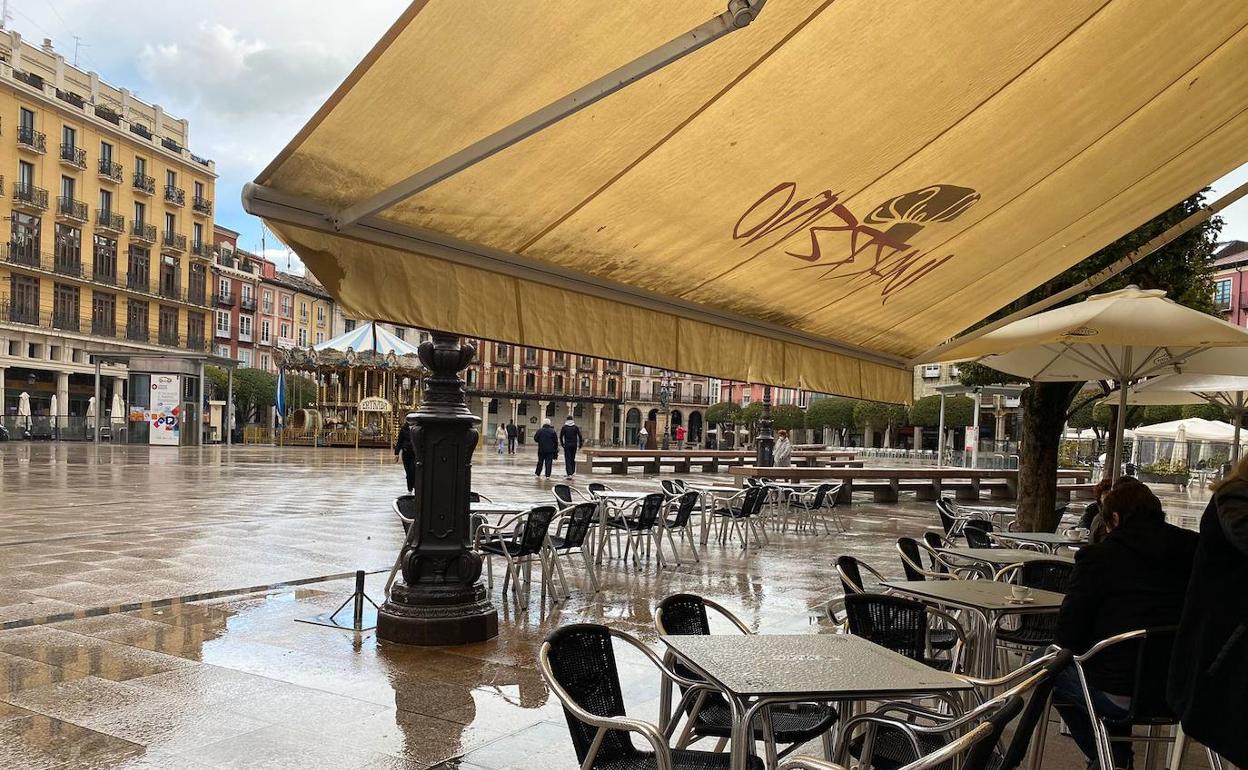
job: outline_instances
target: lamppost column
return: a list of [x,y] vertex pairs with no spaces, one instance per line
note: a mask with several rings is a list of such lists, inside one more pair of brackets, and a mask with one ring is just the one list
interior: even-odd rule
[[596,402],[593,406],[593,423],[591,427],[591,438],[594,445],[598,445],[601,439],[601,432],[600,425],[603,408],[603,404]]
[[492,638],[498,634],[498,616],[481,581],[482,559],[469,549],[470,523],[471,457],[480,437],[459,373],[468,366],[476,352],[471,345],[461,344],[458,335],[436,332],[418,348],[420,360],[431,373],[424,381],[424,391],[413,434],[416,469],[413,522],[400,556],[402,578],[395,581],[378,615],[377,636],[384,641],[421,645],[472,644]]
[[758,433],[755,440],[756,448],[756,467],[772,467],[774,463],[774,438],[772,430],[771,412],[772,398],[772,386],[764,386],[761,417],[758,423]]

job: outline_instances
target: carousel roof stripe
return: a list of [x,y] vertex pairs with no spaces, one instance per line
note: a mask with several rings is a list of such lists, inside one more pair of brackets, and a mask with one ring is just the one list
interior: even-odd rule
[[317,351],[333,350],[344,352],[351,350],[357,352],[372,351],[381,355],[388,355],[392,353],[397,356],[410,355],[415,356],[418,352],[418,347],[400,339],[384,327],[376,325],[372,322],[366,322],[339,336],[314,346]]

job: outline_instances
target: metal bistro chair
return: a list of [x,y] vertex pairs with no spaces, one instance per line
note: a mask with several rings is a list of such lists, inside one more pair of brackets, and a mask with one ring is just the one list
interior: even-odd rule
[[569,596],[560,561],[569,558],[573,551],[579,551],[583,559],[585,571],[595,594],[601,590],[593,560],[585,544],[591,530],[598,521],[598,504],[594,502],[583,502],[559,512],[553,534],[549,535],[550,560],[559,575],[560,581],[564,584],[565,596]]
[[[837,712],[828,705],[820,703],[802,703],[770,708],[770,731],[764,731],[761,716],[754,730],[754,741],[767,741],[768,766],[774,766],[776,761],[812,739],[822,736],[825,757],[831,758],[831,731],[838,718]],[[687,719],[676,744],[681,749],[705,737],[717,738],[720,748],[731,737],[733,718],[728,702],[718,692],[706,691],[691,701],[682,698],[683,711],[671,713],[672,682],[665,679],[661,693],[660,715],[664,728],[683,717]],[[743,634],[749,635],[753,633],[738,617],[717,603],[693,594],[676,594],[663,598],[655,611],[655,626],[659,635],[711,635],[707,607],[715,610]],[[700,677],[682,664],[669,652],[664,660],[674,671],[690,680],[699,681]],[[777,755],[776,744],[784,744],[789,747]],[[682,687],[682,695],[688,688]]]
[[752,485],[729,498],[715,497],[713,501],[712,515],[719,525],[719,533],[718,538],[721,544],[725,544],[731,532],[737,532],[742,538],[742,546],[747,552],[751,533],[759,543],[763,542],[758,534],[756,522],[767,499],[768,489],[760,485]]
[[997,543],[990,534],[993,530],[993,523],[980,519],[972,519],[965,522],[962,528],[962,533],[966,540],[968,546],[972,548],[997,548]]
[[[795,532],[808,527],[814,533],[817,529],[816,512],[824,508],[828,494],[833,489],[834,485],[829,483],[822,483],[804,492],[796,492],[789,495],[781,523],[781,531],[786,531],[791,513],[794,519]],[[823,523],[826,535],[832,533],[825,519]]]
[[[1174,742],[1173,756],[1180,762],[1187,742],[1180,728],[1171,736],[1158,736],[1155,728],[1166,726],[1178,727],[1178,718],[1169,707],[1166,698],[1166,687],[1176,631],[1176,627],[1161,627],[1120,634],[1097,643],[1083,654],[1074,657],[1074,663],[1083,694],[1085,707],[1090,715],[1096,741],[1099,761],[1102,767],[1114,767],[1110,742],[1146,742],[1146,751],[1143,763],[1136,763],[1141,767],[1148,767],[1153,742]],[[1127,714],[1123,720],[1113,723],[1118,727],[1127,728],[1127,735],[1113,736],[1109,734],[1107,721],[1096,713],[1084,668],[1086,663],[1108,648],[1125,644],[1133,644],[1137,646],[1134,686]],[[1131,735],[1130,727],[1147,726],[1147,735]]]
[[681,564],[680,557],[680,552],[672,536],[672,532],[678,532],[683,544],[686,540],[686,535],[689,534],[688,541],[689,549],[694,556],[696,562],[700,562],[695,540],[689,530],[689,524],[694,511],[701,503],[701,494],[696,491],[685,491],[668,505],[675,510],[671,518],[663,517],[660,522],[668,537],[677,565]]
[[888,579],[876,569],[852,556],[842,555],[836,559],[835,568],[840,578],[845,595],[867,593],[867,586],[862,577],[863,568],[878,582],[883,582]]
[[[956,672],[962,651],[967,647],[967,639],[957,620],[947,613],[914,600],[886,594],[857,593],[844,596],[844,607],[850,632],[900,654],[939,670]],[[930,641],[932,618],[939,618],[956,637],[950,650],[948,659],[937,659],[932,655],[934,648]]]
[[[666,736],[659,727],[643,720],[627,717],[612,641],[618,639],[630,644],[649,659],[665,677],[687,689],[684,699],[692,699],[708,689],[705,683],[688,679],[669,669],[655,653],[631,635],[596,624],[575,624],[558,628],[548,636],[539,651],[538,660],[541,675],[562,705],[577,758],[583,770],[730,770],[731,754],[669,747]],[[747,760],[747,770],[764,770],[761,758],[753,756]],[[638,734],[648,745],[647,749],[638,749],[629,734]]]
[[663,530],[658,527],[658,523],[663,514],[666,501],[662,493],[652,493],[632,503],[631,509],[609,519],[606,525],[617,533],[617,537],[622,533],[626,538],[626,545],[621,557],[627,558],[631,549],[635,569],[641,570],[640,553],[643,541],[646,543],[646,555],[648,559],[650,548],[650,541],[654,543],[657,564],[660,569],[664,566],[662,543]]
[[674,499],[688,491],[688,487],[685,481],[678,479],[663,479],[660,483],[663,493],[670,499]]
[[[549,527],[556,514],[555,506],[538,506],[502,522],[498,525],[483,525],[479,527],[474,540],[474,549],[486,557],[488,582],[489,588],[493,588],[493,556],[502,556],[507,564],[503,587],[504,594],[510,579],[517,606],[522,609],[528,607],[528,596],[531,586],[531,569],[533,561],[538,561],[542,568],[542,598],[545,599],[547,588],[546,583],[551,572],[546,561]],[[551,590],[552,601],[558,602],[558,594]]]
[[589,499],[577,489],[565,483],[557,483],[552,488],[552,493],[555,498],[557,506],[561,509],[569,507],[581,502],[589,501]]
[[417,514],[416,499],[413,494],[406,494],[396,498],[392,504],[392,508],[402,525],[405,536],[409,534],[410,528],[415,521]]
[[613,488],[606,484],[601,482],[590,482],[587,486],[588,491],[592,497],[597,497],[601,493],[614,491]]
[[[989,740],[993,736],[994,726],[990,723],[985,721],[963,735],[947,743],[942,747],[896,770],[946,770],[975,747]],[[778,770],[849,770],[842,765],[807,756],[798,756],[785,759],[778,766]]]
[[[1026,654],[1040,648],[1046,648],[1053,644],[1057,625],[1057,612],[1037,612],[1009,616],[999,621],[996,637],[998,647],[1004,655],[1007,650]],[[1056,560],[1037,560],[1005,566],[994,575],[995,580],[1063,594],[1067,592],[1074,570],[1073,563]]]

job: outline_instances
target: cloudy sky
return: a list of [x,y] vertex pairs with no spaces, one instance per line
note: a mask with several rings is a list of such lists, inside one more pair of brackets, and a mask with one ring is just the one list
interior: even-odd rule
[[[171,114],[190,120],[192,152],[215,160],[219,177],[217,187],[217,221],[242,233],[242,246],[257,252],[261,246],[261,222],[241,212],[239,191],[290,139],[408,4],[408,0],[197,0],[160,0],[156,3],[131,0],[9,0],[10,26],[36,45],[46,36],[72,62],[78,37],[78,64],[114,84],[127,86],[143,100],[160,104]],[[1247,200],[1226,211],[1223,238],[1248,240],[1248,204]],[[281,268],[303,269],[270,235],[266,240],[267,250]],[[1213,186],[1223,192],[1248,180],[1248,165]]]

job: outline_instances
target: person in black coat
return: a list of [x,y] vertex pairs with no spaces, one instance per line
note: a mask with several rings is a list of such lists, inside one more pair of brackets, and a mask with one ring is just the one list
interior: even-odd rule
[[[1075,556],[1075,568],[1058,616],[1055,643],[1081,654],[1100,641],[1130,631],[1177,625],[1182,611],[1198,539],[1195,533],[1166,523],[1161,503],[1148,487],[1136,480],[1119,484],[1103,498],[1102,520],[1107,533],[1102,541],[1080,549]],[[1110,719],[1125,717],[1134,687],[1137,647],[1127,642],[1101,651],[1084,665],[1097,712]],[[1054,703],[1080,749],[1094,764],[1097,756],[1093,734],[1073,665],[1060,674],[1055,682]],[[1113,743],[1115,767],[1132,767],[1133,753],[1129,743]],[[1110,734],[1127,735],[1130,728],[1111,726]]]
[[1169,704],[1180,717],[1185,733],[1240,767],[1248,767],[1248,663],[1248,460],[1244,460],[1217,486],[1201,520],[1199,544],[1173,653],[1167,691]]
[[552,426],[549,418],[544,418],[542,427],[534,435],[534,441],[537,446],[538,457],[535,476],[540,476],[544,472],[545,477],[549,480],[553,461],[558,454],[559,438]]
[[583,444],[583,438],[580,430],[570,414],[560,430],[559,435],[559,442],[564,452],[566,476],[571,479],[575,474],[576,453]]
[[507,437],[508,454],[515,454],[516,442],[518,435],[518,429],[513,420],[509,420],[505,428]]
[[399,462],[401,457],[406,476],[406,488],[409,493],[414,490],[415,482],[415,451],[414,436],[416,425],[416,413],[407,413],[405,423],[399,430],[394,449],[394,462]]

